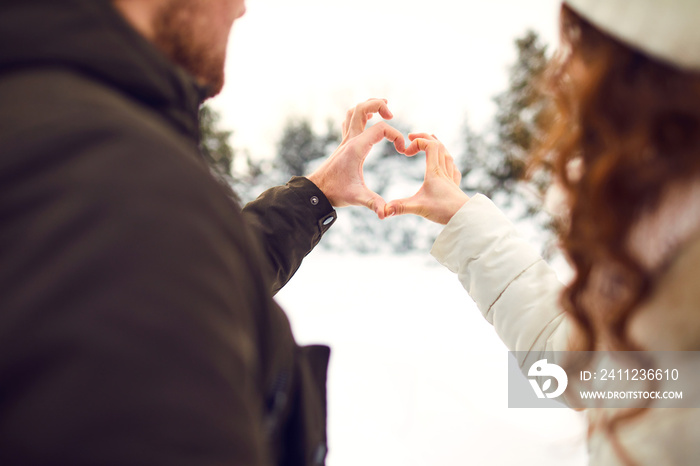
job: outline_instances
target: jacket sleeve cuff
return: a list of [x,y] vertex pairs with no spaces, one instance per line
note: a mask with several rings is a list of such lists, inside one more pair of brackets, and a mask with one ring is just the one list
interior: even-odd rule
[[485,316],[490,308],[512,281],[532,265],[541,260],[540,255],[518,235],[514,226],[496,206],[485,195],[477,194],[468,201],[451,219],[435,241],[431,253],[440,263],[456,274],[467,291]]
[[266,255],[271,279],[271,289],[274,293],[287,283],[297,270],[305,256],[318,244],[324,234],[336,220],[336,213],[323,193],[308,178],[294,177],[285,185],[269,189],[244,207],[242,212],[251,231],[258,239]]
[[293,177],[287,184],[299,201],[301,205],[305,206],[309,216],[310,221],[317,225],[321,236],[331,227],[337,218],[337,214],[330,202],[321,190],[312,182],[304,177]]

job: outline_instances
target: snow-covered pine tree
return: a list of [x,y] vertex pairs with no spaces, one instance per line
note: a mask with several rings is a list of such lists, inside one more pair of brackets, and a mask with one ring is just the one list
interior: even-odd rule
[[548,256],[553,250],[553,235],[554,223],[550,214],[544,210],[544,198],[551,181],[550,171],[542,168],[531,174],[530,178],[525,177],[530,158],[545,131],[544,122],[549,110],[550,100],[543,91],[541,80],[549,59],[546,46],[535,31],[528,31],[516,41],[517,57],[509,72],[508,88],[494,98],[497,108],[493,123],[483,135],[476,132],[466,122],[464,126],[463,135],[466,149],[460,160],[463,175],[462,188],[469,193],[479,192],[488,196],[512,218],[520,220],[534,230],[544,253]]

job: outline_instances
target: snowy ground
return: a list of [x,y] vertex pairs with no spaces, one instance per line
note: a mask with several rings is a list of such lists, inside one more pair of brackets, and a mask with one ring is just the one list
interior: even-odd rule
[[329,466],[428,466],[503,465],[571,466],[586,464],[584,420],[580,415],[568,409],[508,409],[507,404],[507,350],[453,275],[437,263],[428,254],[404,256],[378,255],[361,256],[332,254],[318,249],[308,257],[295,277],[278,295],[278,300],[288,312],[297,339],[301,344],[324,343],[332,347],[329,381]]

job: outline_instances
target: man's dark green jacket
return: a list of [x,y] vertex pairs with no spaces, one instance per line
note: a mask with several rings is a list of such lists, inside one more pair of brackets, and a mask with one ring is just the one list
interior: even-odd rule
[[288,185],[268,191],[241,211],[225,188],[215,180],[198,152],[197,111],[204,93],[185,72],[173,65],[124,21],[107,0],[0,0],[0,465],[141,465],[145,466],[294,465],[323,464],[325,456],[325,381],[329,350],[324,346],[301,348],[295,344],[287,318],[271,297],[287,282],[336,216],[322,192],[305,178],[294,178]]

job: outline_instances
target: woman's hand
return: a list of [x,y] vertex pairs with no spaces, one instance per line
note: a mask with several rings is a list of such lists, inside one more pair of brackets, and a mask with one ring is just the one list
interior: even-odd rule
[[412,156],[423,150],[426,154],[426,170],[424,182],[418,192],[412,197],[389,202],[385,208],[385,216],[412,214],[418,215],[437,223],[446,224],[459,209],[470,199],[459,187],[462,175],[455,165],[454,160],[445,147],[435,136],[424,133],[412,133],[408,136],[412,142],[404,152],[406,156]]

